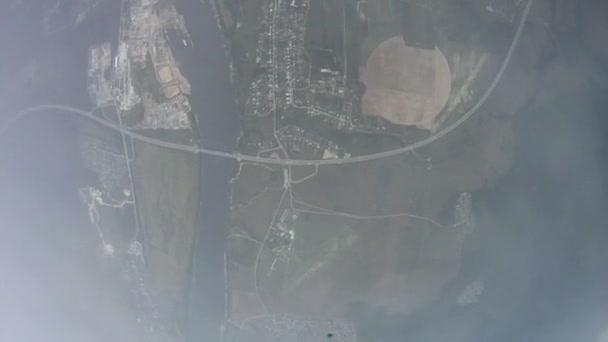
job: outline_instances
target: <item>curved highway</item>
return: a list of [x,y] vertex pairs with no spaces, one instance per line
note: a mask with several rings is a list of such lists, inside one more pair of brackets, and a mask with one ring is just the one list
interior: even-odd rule
[[216,156],[250,162],[290,166],[305,165],[329,165],[346,164],[369,161],[398,155],[421,147],[434,142],[458,127],[479,109],[491,94],[502,77],[511,59],[520,38],[534,0],[529,0],[525,7],[513,39],[502,64],[496,76],[493,81],[476,104],[459,119],[444,129],[431,136],[413,144],[404,147],[382,152],[342,159],[310,160],[278,159],[213,150],[191,145],[179,144],[153,138],[128,130],[123,130],[120,126],[102,119],[89,112],[80,109],[62,105],[41,105],[28,108],[20,112],[10,120],[6,124],[0,131],[0,137],[16,121],[26,115],[44,110],[61,110],[81,115],[111,129],[115,130],[140,141],[171,149]]

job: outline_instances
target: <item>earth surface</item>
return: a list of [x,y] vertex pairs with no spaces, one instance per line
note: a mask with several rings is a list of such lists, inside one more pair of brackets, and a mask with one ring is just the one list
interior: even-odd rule
[[[82,136],[102,136],[122,146],[121,137],[63,112],[50,110],[22,119],[0,136],[0,212],[2,231],[0,270],[11,277],[0,285],[1,302],[7,309],[0,319],[10,323],[0,333],[0,340],[196,341],[196,287],[188,286],[199,265],[208,278],[226,279],[217,301],[226,304],[217,330],[224,341],[355,341],[421,341],[605,341],[608,321],[604,284],[608,281],[606,215],[606,100],[608,64],[606,4],[600,1],[536,1],[512,61],[490,98],[470,120],[434,143],[399,156],[354,164],[322,166],[293,166],[237,161],[234,165],[170,150],[136,142],[134,187],[140,195],[142,246],[149,260],[140,270],[128,257],[135,225],[131,208],[111,210],[101,216],[107,230],[96,230],[78,190],[99,183],[98,177],[83,166]],[[348,2],[307,1],[306,13],[297,0],[290,20],[264,15],[268,0],[216,0],[226,57],[216,67],[200,62],[208,70],[222,70],[230,62],[242,129],[238,153],[289,159],[345,158],[398,148],[436,133],[473,105],[500,67],[522,8],[508,1],[429,2],[432,14],[415,15],[404,1]],[[86,92],[87,48],[118,37],[120,1],[57,0],[36,4],[12,0],[0,14],[0,40],[7,53],[0,56],[0,128],[21,109],[50,102],[89,110],[93,107]],[[275,65],[255,62],[268,56],[255,50],[264,40],[255,35],[272,23],[306,28],[307,36],[300,38],[301,55],[293,55],[287,43],[268,57],[283,56]],[[212,224],[220,233],[207,240],[218,247],[225,270],[211,274],[205,260],[196,259],[197,237],[203,229],[200,202],[226,215]],[[271,96],[254,96],[267,83],[288,77],[276,66],[285,63],[304,76],[284,85],[295,89],[290,98],[276,85]],[[223,175],[222,194],[202,191],[205,171]],[[247,106],[246,97],[279,102],[264,108],[271,115],[255,117]],[[213,77],[205,83],[192,82],[192,94],[211,93],[218,83]],[[162,322],[163,332],[150,333],[149,323]],[[198,138],[186,134],[177,138],[190,144]],[[320,69],[328,69],[343,81],[337,82]],[[337,33],[352,26],[352,36]],[[143,291],[153,304],[139,298]],[[182,67],[184,78],[195,78]],[[176,137],[157,131],[159,138]]]

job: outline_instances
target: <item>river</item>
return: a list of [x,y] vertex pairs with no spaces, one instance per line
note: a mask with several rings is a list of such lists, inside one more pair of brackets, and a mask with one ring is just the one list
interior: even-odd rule
[[[228,60],[223,38],[210,5],[207,1],[200,2],[196,0],[177,0],[176,5],[179,12],[184,15],[187,28],[193,43],[191,47],[183,47],[180,42],[172,42],[174,52],[182,72],[190,81],[192,88],[191,100],[193,111],[197,117],[200,135],[203,145],[208,148],[225,151],[233,151],[240,131],[240,123],[236,101],[236,95],[231,83]],[[195,238],[189,294],[186,305],[188,329],[185,334],[190,341],[215,341],[219,339],[219,328],[225,318],[225,308],[226,288],[224,270],[225,226],[229,205],[229,181],[233,174],[234,161],[227,159],[210,156],[202,156],[199,213],[199,227]]]

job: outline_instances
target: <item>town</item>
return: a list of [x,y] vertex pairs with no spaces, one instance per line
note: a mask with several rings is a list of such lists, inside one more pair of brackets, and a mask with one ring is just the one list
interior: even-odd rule
[[[126,130],[138,131],[142,134],[154,135],[158,131],[170,131],[175,136],[190,136],[196,125],[191,118],[190,83],[180,70],[171,48],[178,36],[177,43],[189,46],[190,42],[183,18],[176,10],[171,0],[124,0],[121,13],[118,43],[106,42],[90,46],[88,53],[87,88],[93,107],[91,113]],[[155,328],[147,329],[147,334],[154,334],[154,329],[164,330],[156,304],[158,300],[150,295],[143,279],[151,277],[150,265],[143,254],[149,242],[142,239],[143,229],[150,229],[148,225],[140,223],[139,203],[136,199],[137,186],[133,182],[133,173],[140,174],[141,170],[136,170],[136,143],[122,132],[110,132],[97,130],[91,126],[83,124],[80,149],[85,168],[91,171],[97,180],[95,184],[80,189],[80,199],[87,208],[90,221],[97,232],[103,258],[121,261],[126,285],[131,288],[141,307],[138,313],[139,324]],[[137,154],[141,162],[141,148]]]
[[[115,50],[110,42],[94,45],[89,48],[88,61],[87,86],[91,101],[95,105],[93,113],[98,114],[105,120],[121,126],[125,129],[145,131],[163,130],[180,131],[191,131],[193,127],[189,116],[191,109],[189,98],[191,92],[189,81],[181,74],[169,45],[169,32],[179,32],[184,44],[188,44],[188,37],[183,18],[173,7],[171,0],[130,0],[124,2],[121,20],[119,39]],[[132,185],[131,159],[134,151],[133,140],[123,137],[123,144],[116,144],[120,139],[113,140],[91,131],[90,136],[85,136],[81,149],[85,167],[94,172],[99,180],[99,186],[92,190],[97,204],[110,208],[134,207],[134,193]],[[90,198],[91,192],[87,190],[85,197]]]
[[188,115],[191,110],[189,96],[191,92],[189,81],[181,74],[169,45],[168,31],[178,31],[184,37],[183,44],[188,44],[188,37],[183,18],[175,9],[170,0],[132,0],[124,4],[128,8],[122,12],[121,25],[118,45],[112,62],[110,43],[92,46],[89,55],[89,93],[95,105],[100,106],[115,103],[127,128],[143,130],[168,129],[173,130],[190,130],[193,125]]
[[[309,7],[309,0],[265,0],[263,4],[263,12],[259,21],[260,25],[255,56],[255,75],[251,81],[245,101],[244,124],[273,120],[274,135],[245,141],[244,149],[257,151],[281,144],[287,146],[290,157],[305,159],[320,157],[347,158],[352,154],[345,151],[328,137],[322,137],[310,132],[334,130],[347,132],[384,133],[392,131],[401,132],[400,128],[395,129],[386,120],[361,116],[361,97],[364,90],[360,83],[347,77],[346,66],[338,70],[313,66],[310,55],[306,50],[305,37]],[[323,146],[332,146],[336,153],[323,153]],[[311,153],[301,153],[307,150]]]

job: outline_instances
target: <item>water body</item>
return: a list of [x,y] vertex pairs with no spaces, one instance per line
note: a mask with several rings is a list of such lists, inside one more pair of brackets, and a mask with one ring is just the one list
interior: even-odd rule
[[[230,80],[229,62],[222,35],[211,7],[207,1],[191,0],[177,0],[176,4],[179,12],[184,15],[187,28],[193,43],[192,47],[183,47],[180,42],[173,42],[174,50],[183,74],[189,79],[192,87],[191,101],[194,114],[197,116],[200,136],[203,144],[207,148],[225,151],[234,151],[240,128],[235,92]],[[228,214],[230,189],[229,182],[235,166],[234,161],[211,156],[202,156],[199,214],[199,225],[195,240],[187,311],[188,330],[185,335],[192,341],[217,341],[219,337],[219,328],[225,318],[225,296],[224,253],[226,241],[225,222]]]

